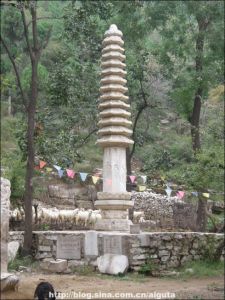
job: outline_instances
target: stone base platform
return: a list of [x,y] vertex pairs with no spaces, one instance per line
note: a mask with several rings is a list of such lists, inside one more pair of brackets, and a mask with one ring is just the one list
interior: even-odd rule
[[[184,264],[189,261],[198,260],[205,257],[210,249],[212,256],[220,249],[224,242],[224,235],[216,233],[184,232],[144,232],[132,234],[126,232],[106,231],[90,231],[33,231],[34,248],[36,249],[36,259],[42,261],[58,259],[66,259],[68,264],[68,268],[72,269],[82,265],[89,265],[96,269],[98,256],[99,257],[108,253],[122,255],[127,255],[130,269],[137,271],[150,259],[154,265],[161,270],[166,270],[172,268],[176,268]],[[9,241],[19,241],[22,246],[24,232],[11,231],[9,237]],[[224,259],[224,249],[223,251],[220,259]]]

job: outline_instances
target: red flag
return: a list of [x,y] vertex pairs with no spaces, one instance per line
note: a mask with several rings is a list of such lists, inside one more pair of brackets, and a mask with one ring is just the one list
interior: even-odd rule
[[41,170],[47,163],[41,160],[40,159],[39,165]]

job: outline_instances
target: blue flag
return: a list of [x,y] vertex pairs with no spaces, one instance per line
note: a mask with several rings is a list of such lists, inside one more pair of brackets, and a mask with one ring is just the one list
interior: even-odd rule
[[61,178],[63,175],[64,171],[61,169],[59,169],[58,172],[59,177]]
[[84,182],[86,180],[88,173],[80,173],[81,180]]

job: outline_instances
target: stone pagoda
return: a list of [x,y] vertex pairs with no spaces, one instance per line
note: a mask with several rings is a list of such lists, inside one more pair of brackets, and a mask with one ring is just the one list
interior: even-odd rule
[[132,223],[128,218],[128,209],[132,207],[131,194],[126,191],[126,182],[127,178],[126,165],[126,148],[134,142],[130,138],[132,132],[131,128],[132,122],[129,120],[131,115],[129,111],[130,107],[128,103],[128,96],[124,94],[129,90],[126,86],[127,81],[125,78],[126,74],[125,67],[124,42],[122,38],[122,32],[118,29],[116,25],[111,25],[108,31],[105,32],[105,37],[103,41],[102,58],[101,68],[102,66],[101,79],[99,113],[100,119],[98,125],[99,127],[97,144],[103,147],[104,152],[103,161],[103,191],[97,194],[97,199],[95,203],[95,207],[102,210],[102,219],[96,223],[96,230],[117,231],[129,231],[129,227]]

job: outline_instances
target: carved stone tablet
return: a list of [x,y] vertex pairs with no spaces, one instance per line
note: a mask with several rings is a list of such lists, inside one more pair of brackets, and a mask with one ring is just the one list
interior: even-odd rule
[[108,253],[115,254],[122,254],[122,237],[120,236],[104,236],[103,239],[103,248],[104,254]]
[[56,254],[58,260],[58,258],[65,259],[80,259],[81,257],[81,240],[80,236],[73,236],[69,235],[67,236],[58,236],[57,243],[57,249]]

